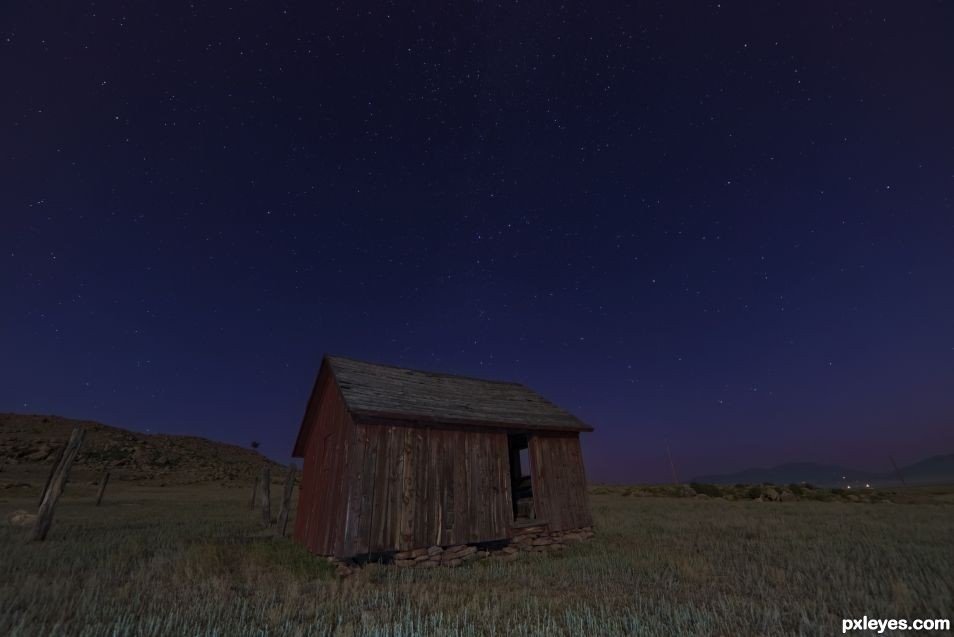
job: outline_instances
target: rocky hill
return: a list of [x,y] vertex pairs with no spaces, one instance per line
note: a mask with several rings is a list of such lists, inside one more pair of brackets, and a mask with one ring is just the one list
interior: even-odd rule
[[251,482],[265,463],[271,464],[273,480],[280,479],[284,468],[269,460],[256,451],[198,437],[140,433],[89,421],[76,420],[55,416],[0,413],[0,467],[6,473],[46,473],[75,427],[86,429],[85,437],[74,467],[79,471],[101,472],[108,469],[116,479],[176,484],[232,481]]

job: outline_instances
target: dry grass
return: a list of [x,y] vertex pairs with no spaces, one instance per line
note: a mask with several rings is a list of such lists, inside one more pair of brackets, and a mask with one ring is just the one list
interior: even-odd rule
[[[116,485],[101,508],[91,506],[94,486],[75,484],[64,497],[48,543],[26,545],[25,530],[4,525],[0,531],[0,635],[527,635],[831,635],[839,632],[841,617],[953,617],[952,596],[954,569],[954,508],[950,505],[876,505],[808,502],[773,504],[738,501],[625,497],[613,494],[592,496],[599,537],[556,556],[530,556],[512,563],[480,562],[460,568],[413,571],[373,566],[346,580],[338,580],[327,565],[288,541],[265,538],[256,526],[257,515],[246,508],[246,490],[212,487],[166,489]],[[35,492],[9,495],[0,498],[0,515],[35,505]]]

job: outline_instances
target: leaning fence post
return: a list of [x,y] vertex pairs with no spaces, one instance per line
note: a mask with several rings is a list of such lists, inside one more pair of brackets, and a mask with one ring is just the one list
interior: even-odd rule
[[248,504],[250,510],[254,510],[256,501],[257,494],[259,487],[259,476],[255,475],[253,486],[250,499]]
[[75,459],[84,436],[84,429],[76,428],[72,433],[68,443],[64,449],[62,456],[52,476],[46,492],[40,505],[30,541],[41,541],[45,539],[51,527],[54,510],[58,499],[64,490],[68,477],[70,469]]
[[277,524],[280,536],[285,537],[288,518],[290,511],[290,505],[292,493],[294,486],[296,467],[292,462],[289,466],[285,481],[282,502]]
[[42,490],[41,489],[39,500],[37,506],[39,507],[43,502],[49,489],[50,485],[65,451],[66,447],[65,445],[60,445],[55,455],[55,457],[51,465],[46,481]]
[[106,487],[110,477],[109,471],[105,471],[103,475],[100,480],[100,483],[96,501],[96,506],[100,506]]
[[267,528],[271,525],[270,506],[270,471],[268,465],[263,465],[261,472],[260,484],[261,486],[261,500],[262,522],[263,527]]

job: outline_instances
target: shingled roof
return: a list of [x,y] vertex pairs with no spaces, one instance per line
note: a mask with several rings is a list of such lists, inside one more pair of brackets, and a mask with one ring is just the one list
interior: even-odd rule
[[348,409],[356,420],[397,420],[424,423],[477,426],[517,429],[560,431],[592,431],[592,427],[525,386],[517,383],[486,380],[448,374],[435,373],[366,362],[335,356],[326,356],[324,362],[336,379]]

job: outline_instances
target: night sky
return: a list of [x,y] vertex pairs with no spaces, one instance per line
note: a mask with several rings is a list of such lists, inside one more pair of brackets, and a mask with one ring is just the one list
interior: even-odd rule
[[219,3],[1,3],[0,15],[0,411],[60,414],[144,431],[194,434],[245,445],[255,438],[275,460],[287,461],[322,353],[525,383],[596,427],[583,441],[590,480],[624,482],[670,480],[667,440],[680,477],[805,459],[890,471],[889,453],[901,464],[954,450],[954,37],[954,3],[926,2],[652,3],[597,9],[544,2],[431,4]]

